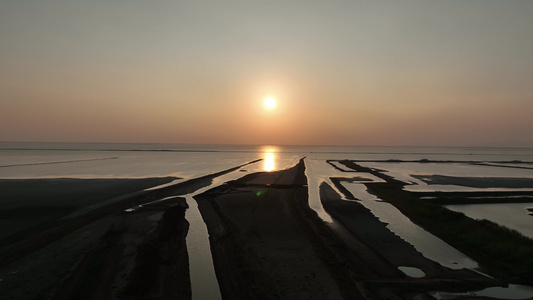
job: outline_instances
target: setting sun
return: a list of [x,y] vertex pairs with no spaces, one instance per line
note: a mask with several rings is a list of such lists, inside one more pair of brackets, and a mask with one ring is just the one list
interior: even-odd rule
[[271,109],[275,107],[276,105],[276,99],[273,97],[267,97],[264,102],[265,107],[269,109]]

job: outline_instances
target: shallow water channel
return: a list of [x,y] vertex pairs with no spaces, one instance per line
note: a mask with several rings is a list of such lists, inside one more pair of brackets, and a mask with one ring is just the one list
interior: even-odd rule
[[[335,223],[327,212],[323,208],[320,198],[320,185],[324,182],[328,184],[332,188],[340,195],[342,194],[333,183],[331,179],[333,177],[347,177],[347,174],[352,174],[360,179],[368,180],[370,182],[382,182],[382,180],[368,173],[349,173],[340,171],[334,168],[324,159],[312,159],[306,158],[305,161],[306,171],[306,175],[308,182],[308,196],[309,205],[319,216],[323,221],[329,224]],[[333,160],[332,163],[344,170],[349,170],[344,166]]]
[[383,201],[373,195],[368,193],[366,186],[362,184],[343,182],[343,186],[349,190],[357,199],[377,217],[383,222],[387,223],[387,227],[393,232],[412,245],[427,258],[437,262],[442,265],[452,269],[457,269],[468,268],[473,269],[478,267],[478,263],[457,250],[412,222],[391,204]]
[[341,194],[331,182],[330,177],[343,175],[341,172],[333,168],[324,160],[305,159],[306,175],[308,182],[308,200],[310,208],[314,210],[323,221],[327,223],[334,223],[331,217],[324,209],[321,202],[320,197],[319,187],[322,182],[326,182],[336,190],[340,194]]
[[212,299],[214,300],[221,299],[220,291],[214,268],[209,240],[209,236],[206,225],[203,220],[197,204],[193,197],[225,182],[237,179],[247,174],[235,171],[215,178],[211,184],[192,193],[185,195],[189,207],[186,211],[186,219],[190,224],[189,230],[186,239],[187,248],[189,259],[191,287],[192,289],[192,299]]
[[451,210],[463,213],[469,217],[475,219],[486,219],[507,227],[516,230],[526,236],[533,238],[533,212],[533,203],[507,203],[503,204],[475,204],[453,205],[446,205],[445,207]]
[[[209,236],[206,225],[203,220],[197,204],[193,197],[231,180],[236,180],[250,173],[242,171],[260,171],[259,167],[265,170],[271,165],[263,162],[245,166],[235,171],[214,178],[211,184],[192,193],[185,195],[189,207],[186,211],[185,219],[190,223],[189,230],[186,239],[187,248],[189,259],[191,287],[192,291],[192,299],[210,299],[214,300],[221,299],[220,290],[216,276],[209,240]],[[296,160],[292,158],[290,160],[286,159],[280,167],[289,168]]]

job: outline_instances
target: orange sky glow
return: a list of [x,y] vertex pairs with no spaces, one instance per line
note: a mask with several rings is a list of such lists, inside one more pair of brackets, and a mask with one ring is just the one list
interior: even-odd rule
[[[309,145],[387,145],[533,147],[533,83],[532,1],[229,1],[165,1],[135,2],[118,0],[73,2],[57,1],[1,1],[0,6],[0,141],[124,142],[165,143]],[[265,108],[265,97],[275,97],[276,105],[270,109]]]

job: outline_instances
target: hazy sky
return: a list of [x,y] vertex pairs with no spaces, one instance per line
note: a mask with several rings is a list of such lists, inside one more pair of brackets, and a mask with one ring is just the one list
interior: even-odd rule
[[[264,1],[80,0],[57,1],[1,0],[0,5],[0,141],[74,141],[190,143],[403,145],[533,147],[533,1],[493,0],[389,1]],[[265,109],[262,102],[267,95],[278,99],[274,110]]]

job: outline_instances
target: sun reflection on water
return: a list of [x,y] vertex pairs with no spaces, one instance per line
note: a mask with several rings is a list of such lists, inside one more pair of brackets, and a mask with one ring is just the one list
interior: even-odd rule
[[275,170],[276,166],[275,159],[275,149],[273,148],[265,148],[264,151],[264,161],[263,170],[269,172]]

